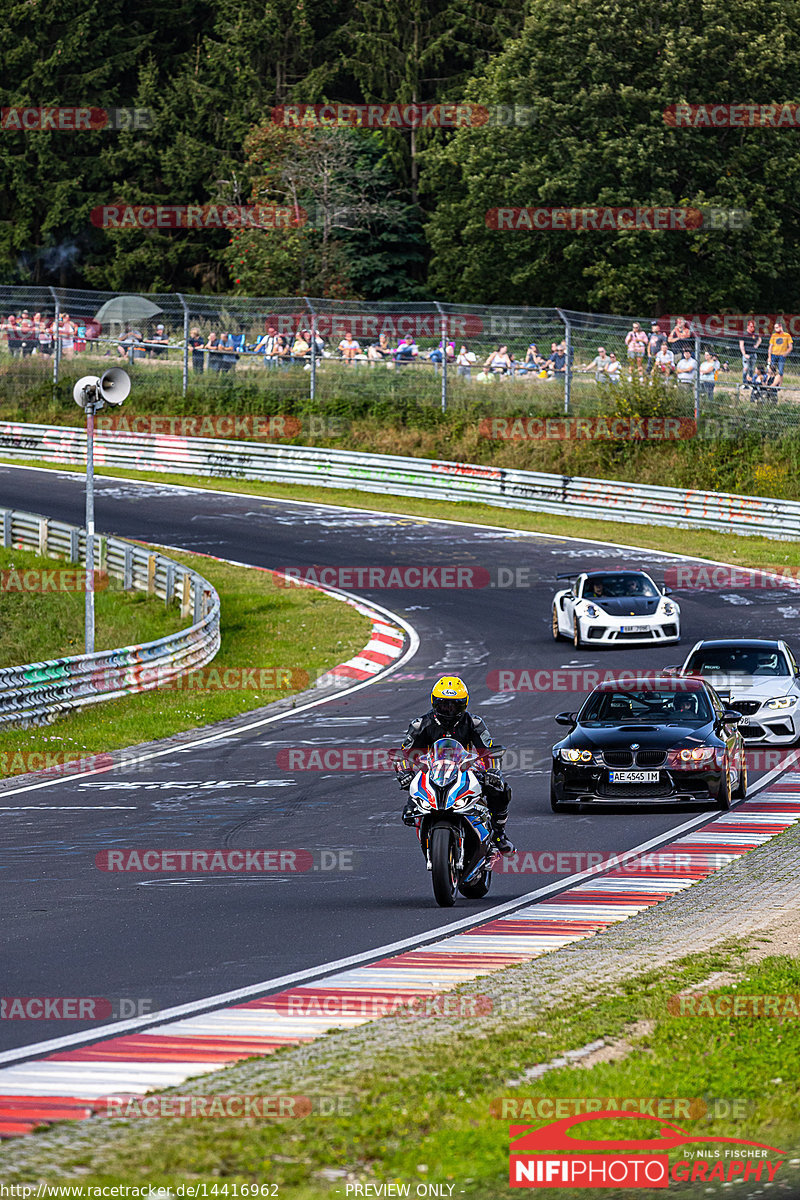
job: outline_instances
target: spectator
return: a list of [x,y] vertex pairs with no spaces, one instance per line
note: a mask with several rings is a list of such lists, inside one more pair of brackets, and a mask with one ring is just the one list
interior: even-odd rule
[[286,336],[278,334],[275,339],[273,349],[273,359],[281,369],[288,369],[291,358],[291,350]]
[[675,369],[679,382],[688,384],[694,383],[697,376],[697,363],[692,354],[691,350],[687,347],[683,351],[681,358],[677,360]]
[[118,356],[131,362],[136,358],[142,358],[146,355],[144,349],[135,348],[140,346],[142,341],[142,337],[141,333],[138,329],[127,332],[117,345]]
[[399,343],[395,352],[395,360],[398,366],[411,363],[419,354],[419,350],[412,335],[406,335]]
[[192,351],[192,368],[195,373],[204,373],[204,342],[202,337],[198,328],[195,327],[190,330],[190,335],[188,341],[188,345]]
[[236,348],[232,334],[228,332],[222,335],[218,343],[219,355],[219,365],[218,370],[226,372],[230,371],[234,369],[239,356],[236,352]]
[[471,368],[477,361],[477,357],[474,352],[470,351],[466,345],[462,343],[456,360],[457,372],[460,377],[471,378]]
[[61,356],[70,359],[74,356],[74,344],[75,326],[71,321],[68,313],[63,313],[61,320],[59,334],[61,342]]
[[586,373],[594,370],[595,374],[595,379],[599,382],[608,378],[608,369],[609,357],[606,352],[604,347],[600,346],[597,350],[597,356],[583,369]]
[[223,357],[220,351],[220,340],[215,330],[211,331],[208,336],[205,348],[208,352],[208,363],[209,371],[218,372],[222,371],[222,361]]
[[654,371],[667,378],[676,374],[675,367],[675,356],[665,340],[655,357],[654,364]]
[[292,363],[299,362],[304,364],[310,353],[310,331],[298,331],[292,344],[291,351],[291,359]]
[[742,358],[742,383],[751,382],[757,365],[757,352],[763,341],[761,335],[756,336],[755,321],[751,319],[747,321],[746,331],[739,341],[739,346]]
[[102,332],[101,325],[93,318],[86,322],[86,336],[87,348],[90,352],[94,352],[98,349],[97,344]]
[[534,370],[538,372],[546,366],[546,360],[538,351],[536,343],[531,343],[528,347],[525,356],[524,363],[528,370]]
[[673,351],[676,357],[676,361],[680,359],[685,349],[693,350],[694,337],[691,328],[683,317],[677,317],[675,326],[668,336],[668,344]]
[[378,340],[370,345],[367,350],[367,356],[370,367],[374,367],[376,363],[385,362],[388,366],[392,366],[393,354],[392,350],[389,344],[388,337],[385,333],[380,335]]
[[147,355],[152,358],[163,357],[167,355],[166,349],[160,349],[155,347],[168,345],[168,339],[165,334],[165,328],[163,324],[157,324],[154,335],[149,338],[150,348]]
[[705,396],[709,399],[713,398],[714,389],[716,378],[716,374],[719,368],[719,361],[708,350],[704,352],[703,360],[700,365],[699,369],[700,381],[700,386]]
[[20,348],[22,357],[30,356],[36,346],[36,340],[34,326],[29,316],[28,310],[24,310],[21,316],[18,327],[20,342]]
[[776,387],[781,385],[786,359],[793,349],[793,339],[784,329],[781,321],[776,321],[774,327],[772,335],[769,342],[767,363],[768,369],[771,365],[778,378]]
[[21,354],[21,348],[22,338],[19,329],[16,316],[12,314],[8,317],[6,333],[8,348],[11,356],[16,357]]
[[634,366],[638,371],[639,377],[643,382],[644,374],[644,356],[649,340],[638,322],[633,322],[632,328],[625,337],[625,343],[628,355],[628,379],[632,381]]
[[618,360],[614,352],[610,352],[606,368],[606,372],[611,383],[617,384],[620,380],[621,363]]
[[648,338],[647,345],[647,354],[648,358],[646,370],[649,375],[653,370],[656,358],[661,349],[667,342],[667,335],[661,331],[658,320],[651,322],[651,332]]
[[485,370],[497,374],[506,374],[510,369],[512,364],[506,344],[500,344],[496,350],[489,354],[483,365]]
[[549,377],[552,378],[559,374],[566,374],[566,343],[562,342],[556,345],[554,342],[554,348],[547,360],[547,368]]
[[53,323],[46,318],[40,321],[37,337],[39,354],[51,356],[53,350],[54,340],[54,328]]
[[263,353],[267,365],[273,369],[275,365],[274,352],[277,332],[274,325],[269,325],[266,333],[262,335],[253,348],[254,353]]
[[350,332],[347,332],[339,343],[338,348],[342,358],[348,366],[352,366],[356,358],[360,351],[360,344],[355,340]]

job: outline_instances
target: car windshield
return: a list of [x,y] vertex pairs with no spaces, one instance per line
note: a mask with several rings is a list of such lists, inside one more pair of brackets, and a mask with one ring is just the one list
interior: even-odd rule
[[579,715],[579,724],[623,724],[638,723],[671,724],[675,723],[701,725],[713,720],[711,703],[703,690],[692,691],[643,689],[639,690],[599,690],[589,697]]
[[610,599],[639,597],[654,598],[660,594],[650,579],[645,575],[625,572],[593,575],[586,579],[583,591],[583,598],[612,598]]
[[787,676],[791,673],[784,654],[777,648],[759,648],[736,646],[723,646],[721,647],[701,647],[689,657],[685,669],[686,673],[705,676],[722,675],[734,675],[776,677]]
[[444,761],[459,764],[471,756],[457,740],[452,738],[444,738],[436,741],[428,754],[428,758],[431,763],[435,761]]

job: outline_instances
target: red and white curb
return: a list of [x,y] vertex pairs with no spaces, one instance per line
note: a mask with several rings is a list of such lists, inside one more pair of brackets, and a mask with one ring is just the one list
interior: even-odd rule
[[267,1054],[280,1047],[314,1040],[333,1028],[348,1028],[366,1023],[408,1001],[409,1006],[509,966],[518,965],[591,935],[675,895],[800,821],[800,773],[794,773],[704,827],[680,836],[668,845],[681,870],[654,873],[644,854],[598,877],[585,879],[541,902],[535,902],[422,947],[391,955],[373,963],[336,972],[321,980],[208,1012],[49,1054],[35,1060],[0,1069],[0,1137],[16,1136],[53,1121],[85,1118],[107,1109],[106,1097],[139,1096],[155,1089],[169,1088],[242,1059]]

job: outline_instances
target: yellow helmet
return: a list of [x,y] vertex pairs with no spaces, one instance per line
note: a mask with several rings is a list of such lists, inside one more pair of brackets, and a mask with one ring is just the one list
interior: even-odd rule
[[431,707],[440,724],[446,727],[453,728],[462,714],[466,711],[469,700],[469,694],[468,689],[461,678],[452,676],[442,676],[434,685],[431,692]]

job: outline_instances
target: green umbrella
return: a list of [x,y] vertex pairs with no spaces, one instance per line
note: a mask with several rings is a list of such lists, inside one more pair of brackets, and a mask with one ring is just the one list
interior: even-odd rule
[[94,319],[102,324],[107,324],[113,322],[127,323],[146,320],[162,313],[162,309],[152,302],[144,297],[135,295],[124,295],[105,302],[97,312]]

